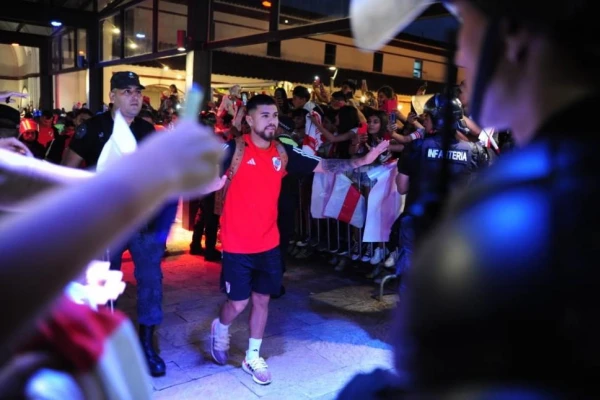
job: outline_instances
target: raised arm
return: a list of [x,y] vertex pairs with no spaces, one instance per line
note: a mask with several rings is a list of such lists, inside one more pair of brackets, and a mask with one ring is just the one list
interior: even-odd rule
[[[222,146],[209,130],[195,123],[185,122],[178,126],[173,135],[155,135],[143,143],[137,152],[124,158],[109,169],[85,181],[50,194],[33,202],[27,212],[8,217],[0,222],[0,229],[3,239],[0,243],[0,303],[11,304],[11,312],[5,313],[3,322],[0,326],[0,344],[10,346],[38,315],[46,309],[69,281],[76,277],[91,259],[100,255],[112,244],[126,237],[155,212],[166,201],[182,195],[193,197],[199,193],[198,189],[215,179],[222,156]],[[0,354],[4,354],[5,348],[0,348]]]
[[349,171],[356,168],[373,163],[377,157],[388,149],[389,145],[389,141],[383,141],[373,148],[363,157],[354,159],[321,159],[314,170],[314,172],[324,172],[337,173]]
[[80,184],[93,176],[91,172],[62,167],[33,158],[4,150],[0,150],[0,210],[23,211],[24,204],[36,196],[58,187]]

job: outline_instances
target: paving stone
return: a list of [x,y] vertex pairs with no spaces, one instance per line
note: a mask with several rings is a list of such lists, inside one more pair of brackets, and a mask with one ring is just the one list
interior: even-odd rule
[[184,346],[187,344],[199,342],[208,338],[210,329],[211,320],[207,319],[206,320],[167,327],[160,327],[158,331],[159,335],[172,344],[177,347]]
[[298,384],[300,390],[310,398],[318,398],[329,394],[332,392],[331,388],[337,388],[341,389],[345,387],[348,382],[356,375],[356,372],[349,368],[342,368],[302,382]]
[[317,341],[310,344],[307,347],[333,363],[343,367],[358,365],[365,365],[369,366],[376,365],[381,365],[390,368],[393,366],[392,353],[391,349],[383,348],[388,346],[380,341],[372,340],[363,344],[353,343],[344,343],[324,341]]
[[197,400],[201,399],[220,400],[229,400],[233,399],[240,400],[253,400],[259,398],[235,377],[227,372],[224,372],[209,376],[165,389],[155,393],[154,400]]
[[166,362],[167,374],[162,377],[154,377],[152,378],[154,390],[160,390],[191,381],[193,379],[187,374],[182,370],[179,366],[172,362]]
[[295,387],[289,387],[279,391],[275,392],[259,398],[262,400],[284,400],[282,399],[289,400],[312,400],[297,388]]
[[186,323],[186,320],[181,317],[181,316],[174,312],[170,312],[168,313],[164,313],[163,320],[161,324],[161,326],[165,327],[177,325],[181,324]]
[[[317,397],[310,400],[337,400],[339,392],[338,391],[334,391],[322,396]],[[339,399],[342,400],[344,399]]]
[[318,354],[305,348],[301,348],[286,352],[282,355],[265,358],[272,376],[273,382],[268,385],[258,385],[253,381],[251,376],[239,368],[235,369],[229,372],[235,376],[254,393],[261,397],[296,386],[301,382],[311,379],[340,368],[336,365],[323,358]]
[[[228,399],[305,400],[310,399],[333,400],[353,376],[361,372],[369,372],[376,368],[392,369],[393,363],[390,342],[397,297],[388,295],[381,303],[370,297],[375,287],[363,278],[367,271],[351,268],[336,274],[328,265],[320,265],[318,261],[291,261],[284,278],[287,294],[270,302],[269,317],[261,350],[273,375],[273,383],[266,386],[257,385],[240,367],[248,345],[250,305],[231,326],[231,347],[228,365],[221,366],[214,363],[210,354],[210,326],[226,298],[219,288],[221,266],[217,263],[205,263],[203,258],[188,254],[191,233],[176,228],[171,231],[168,247],[175,254],[163,260],[162,266],[164,277],[164,322],[157,330],[156,340],[162,356],[168,364],[167,377],[153,379],[156,399]],[[123,272],[128,283],[125,293],[119,300],[119,307],[135,320],[136,306],[136,289],[132,263],[125,252],[126,260],[123,264]]]

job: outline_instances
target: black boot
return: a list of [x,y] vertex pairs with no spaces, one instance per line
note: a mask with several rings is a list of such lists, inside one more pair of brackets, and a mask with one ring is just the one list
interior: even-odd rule
[[204,255],[204,250],[201,245],[196,244],[192,243],[190,246],[190,254],[193,255]]
[[213,262],[217,262],[221,261],[222,257],[222,253],[220,251],[213,248],[207,248],[205,252],[205,261]]
[[139,325],[139,336],[142,348],[148,364],[150,372],[153,377],[158,377],[166,375],[166,367],[165,363],[155,351],[153,343],[153,337],[155,326]]

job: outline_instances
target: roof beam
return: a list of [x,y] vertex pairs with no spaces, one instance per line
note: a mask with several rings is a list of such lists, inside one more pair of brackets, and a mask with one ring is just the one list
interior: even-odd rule
[[2,19],[22,23],[27,23],[35,25],[50,26],[50,21],[57,20],[61,22],[66,26],[84,29],[91,25],[97,16],[93,12],[49,6],[45,4],[35,4],[33,7],[30,3],[20,2],[12,2],[10,7],[3,8]]
[[40,48],[48,43],[49,37],[45,36],[18,32],[3,31],[0,35],[0,43],[4,44],[8,44],[17,43],[22,46],[35,47]]
[[350,18],[343,18],[341,19],[291,28],[251,35],[242,37],[220,40],[202,44],[202,50],[215,50],[230,47],[237,47],[253,45],[305,37],[342,31],[346,31],[350,29]]
[[[228,47],[236,47],[253,45],[305,37],[323,34],[340,32],[350,30],[350,18],[341,18],[341,19],[311,24],[285,29],[246,36],[227,39],[205,43],[200,46],[204,50],[213,50],[222,49]],[[442,4],[435,3],[420,15],[418,19],[438,17],[451,15]]]

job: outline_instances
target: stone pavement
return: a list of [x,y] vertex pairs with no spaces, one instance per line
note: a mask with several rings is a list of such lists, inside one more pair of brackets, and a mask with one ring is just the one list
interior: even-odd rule
[[[325,263],[316,261],[289,264],[284,280],[288,294],[271,302],[269,319],[260,354],[267,360],[274,381],[268,386],[257,385],[240,367],[248,342],[249,333],[247,324],[250,307],[233,323],[229,366],[219,366],[212,361],[209,350],[210,325],[225,297],[219,291],[220,264],[204,262],[204,258],[189,255],[187,251],[191,233],[176,227],[171,234],[168,247],[174,254],[163,261],[165,317],[157,336],[161,355],[167,364],[167,376],[153,379],[156,399],[261,399],[265,400],[278,399],[335,399],[337,394],[354,375],[381,367],[387,369],[392,369],[391,350],[388,338],[391,328],[391,314],[397,300],[397,296],[386,296],[382,303],[371,298],[374,285],[363,278],[367,268],[336,273]],[[135,321],[135,282],[130,258],[126,252],[123,267],[128,286],[118,306]]]

